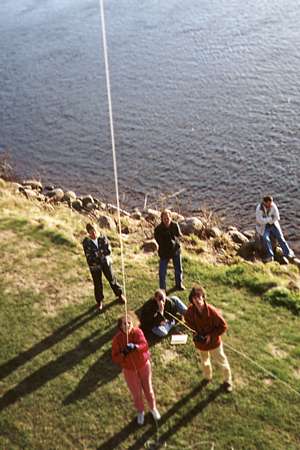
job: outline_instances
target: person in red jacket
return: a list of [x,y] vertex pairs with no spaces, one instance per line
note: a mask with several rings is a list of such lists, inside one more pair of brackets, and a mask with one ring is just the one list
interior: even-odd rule
[[138,326],[138,319],[134,312],[130,311],[126,316],[119,318],[118,323],[118,332],[114,337],[112,343],[112,358],[115,363],[119,364],[122,368],[125,379],[132,396],[134,404],[138,412],[137,421],[139,425],[143,425],[144,421],[144,410],[143,391],[153,417],[157,422],[161,417],[156,405],[156,401],[154,391],[152,385],[152,372],[150,360],[150,355],[147,342],[142,330]]
[[194,341],[195,345],[200,351],[200,356],[203,370],[204,380],[209,383],[212,379],[212,371],[211,358],[221,368],[224,382],[222,386],[226,391],[231,392],[233,388],[231,370],[226,356],[224,352],[221,336],[227,329],[227,324],[219,311],[211,305],[206,303],[206,294],[204,288],[199,285],[195,285],[192,289],[189,296],[190,305],[185,314],[184,318],[187,325],[195,331]]

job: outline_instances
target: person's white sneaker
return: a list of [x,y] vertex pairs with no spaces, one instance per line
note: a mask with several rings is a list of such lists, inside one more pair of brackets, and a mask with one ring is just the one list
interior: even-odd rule
[[137,416],[137,421],[138,425],[143,425],[144,423],[144,412],[139,412]]
[[152,411],[151,409],[151,413],[154,419],[154,420],[159,421],[161,418],[161,416],[159,412],[155,407]]

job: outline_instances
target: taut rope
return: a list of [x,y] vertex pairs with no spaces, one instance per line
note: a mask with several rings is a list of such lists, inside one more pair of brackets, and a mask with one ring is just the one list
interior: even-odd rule
[[[110,77],[109,67],[108,60],[107,43],[106,36],[105,17],[104,12],[103,0],[99,0],[100,4],[101,27],[102,33],[102,37],[104,57],[106,80],[107,95],[108,101],[109,117],[112,149],[113,163],[115,186],[117,208],[119,240],[120,244],[121,258],[122,275],[123,283],[124,295],[127,300],[126,292],[125,272],[124,253],[122,235],[121,229],[120,208],[119,198],[118,177],[116,154],[114,131],[111,94]],[[127,301],[124,305],[125,309],[125,314],[126,322],[127,324],[127,318],[128,312],[127,305]],[[126,331],[127,339],[128,344],[128,331]]]

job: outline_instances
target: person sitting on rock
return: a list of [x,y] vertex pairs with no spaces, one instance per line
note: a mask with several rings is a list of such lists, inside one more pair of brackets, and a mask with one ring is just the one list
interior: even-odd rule
[[154,235],[156,241],[158,245],[158,253],[160,258],[159,267],[159,288],[166,290],[166,277],[169,260],[172,259],[175,273],[175,290],[184,290],[185,288],[182,283],[183,274],[181,258],[181,252],[179,239],[182,235],[178,223],[172,221],[172,214],[170,210],[166,209],[161,212],[161,223],[155,228]]
[[262,241],[266,255],[263,261],[268,262],[273,261],[274,257],[274,250],[273,252],[271,237],[275,238],[278,242],[283,252],[284,260],[285,263],[288,263],[288,259],[294,258],[294,252],[290,248],[287,243],[283,235],[279,222],[280,218],[278,209],[271,196],[268,195],[264,197],[261,203],[257,205],[256,212],[256,230],[257,234]]
[[101,311],[103,307],[103,302],[104,296],[103,292],[102,273],[103,273],[109,283],[111,288],[120,301],[125,303],[126,300],[122,293],[122,288],[117,281],[112,269],[111,252],[111,247],[107,237],[98,235],[97,231],[94,225],[89,222],[86,226],[88,236],[84,238],[83,243],[82,243],[87,262],[91,273],[94,285],[94,294],[98,309]]
[[155,291],[154,297],[149,300],[143,305],[141,313],[141,325],[145,332],[152,331],[156,336],[161,337],[167,336],[171,329],[175,326],[176,322],[173,316],[177,314],[184,315],[187,309],[186,305],[176,296],[167,297],[163,289],[159,289]]

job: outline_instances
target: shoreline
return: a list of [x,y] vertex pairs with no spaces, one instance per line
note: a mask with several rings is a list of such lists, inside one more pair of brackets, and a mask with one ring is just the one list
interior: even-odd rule
[[[189,250],[202,253],[213,254],[215,262],[230,263],[237,257],[250,262],[255,262],[262,258],[262,248],[255,236],[255,228],[241,231],[236,226],[228,225],[226,221],[215,213],[207,209],[198,209],[195,215],[184,215],[167,205],[159,209],[148,208],[146,195],[143,210],[136,207],[129,211],[120,207],[119,212],[116,205],[104,201],[92,195],[79,196],[73,191],[65,191],[60,187],[52,185],[43,185],[40,180],[29,179],[18,182],[10,166],[1,163],[0,179],[12,184],[15,191],[27,199],[40,202],[54,208],[61,204],[80,214],[87,216],[90,220],[97,223],[102,228],[117,230],[116,214],[120,213],[120,218],[125,219],[126,223],[122,223],[122,234],[129,234],[131,225],[130,221],[139,222],[143,229],[144,224],[148,230],[148,239],[144,239],[141,248],[145,252],[157,252],[157,245],[153,237],[153,229],[160,221],[161,210],[167,208],[172,210],[173,220],[179,223],[184,238],[189,239],[191,243]],[[281,264],[285,264],[281,249],[276,246],[275,260]],[[300,268],[300,260],[296,257],[294,261],[289,261]],[[205,242],[205,246],[194,240],[193,236],[200,241]],[[177,197],[178,191],[169,197]]]

